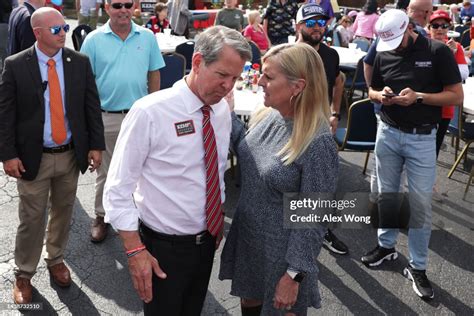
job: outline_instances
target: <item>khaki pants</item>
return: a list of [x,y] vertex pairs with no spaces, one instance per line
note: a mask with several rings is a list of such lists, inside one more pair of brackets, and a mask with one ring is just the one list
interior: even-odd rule
[[111,160],[122,122],[126,114],[114,113],[110,113],[102,112],[102,118],[104,126],[104,134],[105,138],[106,150],[102,152],[102,161],[101,165],[97,170],[97,175],[95,187],[95,212],[97,216],[105,217],[105,211],[102,203],[104,186],[106,181],[107,175]]
[[17,185],[19,196],[19,218],[20,222],[17,232],[15,250],[15,275],[30,279],[35,273],[41,255],[45,233],[47,214],[48,197],[50,196],[51,204],[47,225],[46,244],[46,260],[48,267],[63,261],[63,254],[68,241],[73,208],[76,194],[79,172],[75,157],[74,151],[70,150],[64,153],[52,154],[43,153],[38,175],[33,181],[18,180]]
[[90,26],[92,30],[96,29],[98,18],[97,14],[96,12],[92,13],[91,12],[89,16],[85,16],[78,12],[78,25],[86,25]]

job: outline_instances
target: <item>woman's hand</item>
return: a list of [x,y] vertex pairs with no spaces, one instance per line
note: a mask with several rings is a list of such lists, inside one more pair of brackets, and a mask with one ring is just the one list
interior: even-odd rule
[[295,281],[285,272],[285,274],[281,278],[276,287],[274,299],[274,307],[277,309],[283,309],[290,310],[291,308],[296,302],[299,289],[299,283]]

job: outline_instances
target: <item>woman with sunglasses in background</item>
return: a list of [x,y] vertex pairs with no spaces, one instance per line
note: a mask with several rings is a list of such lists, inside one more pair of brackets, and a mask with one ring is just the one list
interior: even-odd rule
[[341,46],[344,47],[348,47],[348,43],[352,42],[353,36],[354,36],[354,32],[352,30],[352,19],[348,16],[344,15],[340,20],[338,23],[339,24],[336,29],[336,30],[340,37]]
[[368,40],[371,43],[373,39],[375,34],[375,25],[379,17],[377,13],[378,5],[376,0],[367,0],[367,1],[362,11],[358,13],[354,23],[353,28],[355,38],[360,38]]
[[[447,35],[448,31],[451,26],[451,19],[448,12],[441,10],[436,10],[430,17],[430,21],[428,26],[430,37],[435,40],[443,42],[450,48],[454,55],[460,71],[462,80],[464,80],[469,76],[469,71],[465,57],[463,47],[457,42],[453,38],[449,39]],[[439,122],[436,139],[436,154],[438,155],[446,133],[449,124],[454,115],[454,106],[444,106],[442,109],[442,120]],[[443,199],[437,189],[435,184],[433,191],[433,200],[442,201]]]
[[336,189],[338,174],[338,152],[329,127],[329,110],[326,77],[322,61],[315,49],[304,43],[277,45],[270,49],[263,58],[263,74],[258,82],[264,92],[264,106],[251,116],[249,128],[232,113],[232,125],[231,145],[237,155],[241,168],[241,193],[222,254],[219,279],[232,279],[231,294],[240,297],[243,316],[306,315],[308,307],[319,308],[321,301],[318,285],[318,271],[316,258],[319,254],[326,230],[315,221],[308,225],[289,222],[294,211],[285,212],[284,203],[285,192],[298,192],[303,193],[318,192],[333,193]]

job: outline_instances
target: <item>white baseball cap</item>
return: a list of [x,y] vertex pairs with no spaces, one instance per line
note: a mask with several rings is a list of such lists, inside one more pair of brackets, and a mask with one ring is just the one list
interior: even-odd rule
[[404,33],[408,26],[409,19],[405,12],[400,10],[392,9],[382,14],[376,23],[375,28],[376,33],[379,37],[379,41],[377,45],[376,50],[380,52],[384,51],[388,51],[396,49],[400,44],[403,38]]

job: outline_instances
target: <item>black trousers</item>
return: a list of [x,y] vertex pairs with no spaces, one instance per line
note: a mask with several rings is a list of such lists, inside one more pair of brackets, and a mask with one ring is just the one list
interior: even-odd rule
[[196,244],[196,241],[190,236],[178,236],[161,234],[155,232],[141,224],[140,228],[142,239],[147,249],[157,260],[162,270],[167,274],[167,278],[163,280],[153,274],[152,284],[153,290],[153,300],[149,303],[144,303],[144,314],[156,316],[183,316],[200,315],[206,295],[213,263],[216,239],[208,233],[203,239],[201,244]]

